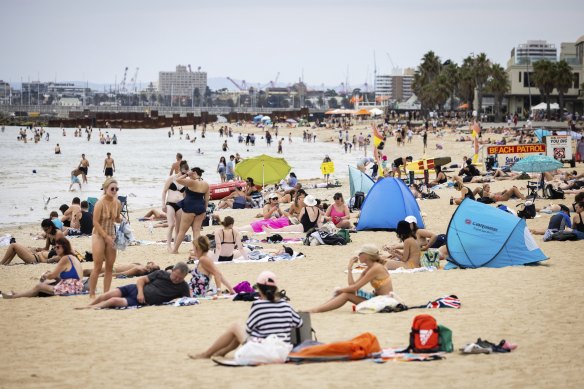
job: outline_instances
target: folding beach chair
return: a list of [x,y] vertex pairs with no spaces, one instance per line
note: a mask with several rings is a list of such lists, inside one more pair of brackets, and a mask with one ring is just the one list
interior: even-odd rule
[[87,201],[89,205],[88,210],[90,214],[93,214],[94,209],[96,202],[97,204],[98,199],[95,197],[89,197],[88,196]]
[[542,198],[545,198],[545,183],[544,178],[542,173],[541,179],[538,181],[528,181],[527,184],[528,193],[527,198],[531,198],[534,202],[538,196],[538,191],[541,190],[542,192]]
[[129,222],[130,222],[128,205],[127,202],[127,196],[118,196],[118,200],[119,200],[122,206],[121,213],[122,217],[123,217]]

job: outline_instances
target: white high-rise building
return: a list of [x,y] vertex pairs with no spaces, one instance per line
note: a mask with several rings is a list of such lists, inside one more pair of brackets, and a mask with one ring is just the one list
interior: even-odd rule
[[527,43],[520,44],[514,49],[515,63],[520,64],[527,64],[546,59],[553,62],[557,62],[557,49],[555,45],[544,40],[528,40]]
[[197,87],[201,96],[205,93],[207,85],[207,73],[199,71],[193,72],[185,66],[177,64],[175,72],[159,72],[158,90],[160,94],[164,96],[183,97],[192,97],[194,92]]
[[380,74],[376,76],[375,85],[375,92],[376,100],[392,100],[400,102],[408,100],[413,94],[412,89],[413,75],[414,73],[412,69],[405,69],[402,74],[394,74],[390,75],[384,74]]

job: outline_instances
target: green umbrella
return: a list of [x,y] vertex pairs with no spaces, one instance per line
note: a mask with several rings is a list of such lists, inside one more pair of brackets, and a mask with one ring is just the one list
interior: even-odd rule
[[291,167],[284,158],[276,158],[263,154],[256,157],[246,159],[236,165],[235,172],[236,174],[244,179],[251,177],[255,183],[262,183],[262,185],[278,183],[282,179],[286,177],[290,171]]

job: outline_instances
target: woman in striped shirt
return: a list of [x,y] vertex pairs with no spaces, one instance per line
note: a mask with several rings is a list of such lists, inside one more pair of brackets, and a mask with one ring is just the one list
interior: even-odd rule
[[284,300],[279,298],[278,288],[276,282],[276,277],[272,272],[264,271],[258,277],[256,284],[259,293],[260,299],[253,302],[248,318],[245,329],[238,323],[232,324],[225,333],[216,340],[211,347],[202,353],[195,355],[188,355],[193,359],[210,358],[214,356],[224,356],[235,349],[240,345],[248,341],[257,341],[266,338],[274,333],[285,341],[290,342],[291,329],[300,327],[303,323],[297,312]]

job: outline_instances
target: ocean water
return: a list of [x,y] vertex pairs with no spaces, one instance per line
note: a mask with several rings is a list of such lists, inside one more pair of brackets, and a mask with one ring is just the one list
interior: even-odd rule
[[[177,152],[181,152],[191,167],[198,166],[205,170],[204,178],[210,183],[220,182],[216,169],[220,156],[228,157],[238,151],[244,159],[263,153],[277,157],[277,141],[268,148],[260,129],[255,129],[256,147],[248,147],[236,141],[240,128],[234,127],[233,138],[221,138],[218,133],[207,132],[206,138],[202,139],[198,128],[196,143],[191,143],[175,129],[175,135],[169,138],[167,129],[148,129],[108,130],[109,135],[117,134],[118,145],[103,145],[99,143],[99,131],[95,128],[89,143],[84,133],[81,138],[73,136],[74,129],[66,129],[67,136],[63,136],[61,128],[48,128],[49,142],[43,138],[39,143],[16,141],[20,127],[7,127],[0,135],[0,153],[2,164],[0,171],[0,181],[2,188],[0,195],[0,227],[25,223],[38,222],[64,203],[69,204],[74,196],[79,196],[83,200],[89,197],[100,197],[100,189],[104,179],[103,166],[107,151],[111,152],[116,164],[115,178],[119,181],[120,195],[127,195],[130,211],[152,207],[160,207],[162,189]],[[282,153],[300,180],[322,177],[319,166],[327,153],[335,163],[335,177],[346,177],[348,173],[346,166],[350,164],[354,165],[362,154],[355,152],[346,154],[338,143],[304,143],[301,138],[294,138],[292,143],[288,143],[288,130],[280,130],[280,135],[286,134]],[[70,172],[78,166],[83,152],[90,164],[87,184],[83,185],[82,191],[75,185],[75,191],[69,192]],[[222,152],[221,145],[227,139],[229,150]],[[54,154],[56,143],[60,144],[61,154]],[[184,131],[193,138],[194,130]],[[46,198],[52,198],[45,209]],[[197,154],[199,147],[204,154]],[[250,132],[250,126],[242,129]],[[28,130],[28,138],[33,136]]]

